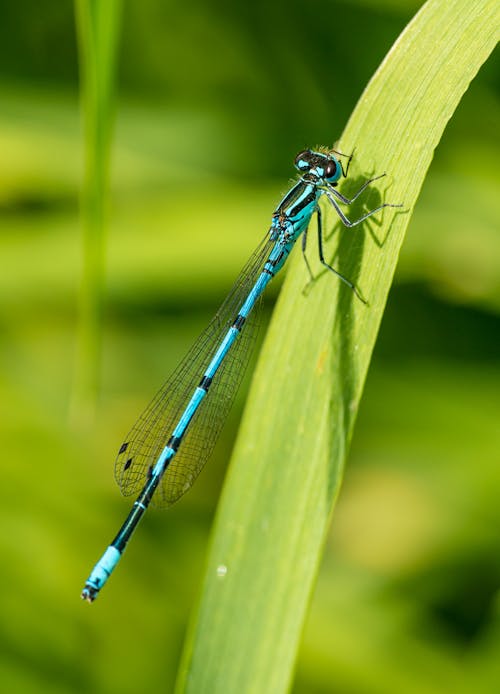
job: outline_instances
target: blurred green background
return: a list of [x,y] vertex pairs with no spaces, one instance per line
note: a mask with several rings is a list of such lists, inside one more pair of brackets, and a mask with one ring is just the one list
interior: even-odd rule
[[[331,144],[338,137],[365,84],[421,3],[408,0],[296,0],[247,3],[149,0],[124,4],[107,247],[106,300],[101,394],[95,422],[84,428],[71,411],[81,247],[78,201],[83,162],[74,9],[71,3],[24,1],[3,6],[0,28],[0,248],[1,444],[3,463],[0,514],[1,557],[0,690],[7,692],[101,692],[172,691],[188,618],[200,588],[211,523],[249,384],[243,388],[211,462],[191,492],[168,513],[149,513],[108,587],[91,608],[78,601],[83,582],[130,507],[115,488],[111,464],[125,432],[212,315],[269,223],[271,212],[288,185],[295,153],[306,145]],[[471,86],[440,143],[413,219],[375,351],[339,501],[299,655],[294,694],[495,692],[500,680],[500,401],[500,262],[498,174],[499,65],[491,59]],[[370,172],[361,152],[356,153],[357,175]],[[279,282],[268,293],[264,311],[269,317]]]

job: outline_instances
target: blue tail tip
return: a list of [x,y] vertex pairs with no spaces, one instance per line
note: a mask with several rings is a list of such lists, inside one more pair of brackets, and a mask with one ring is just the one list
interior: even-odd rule
[[81,599],[91,603],[95,600],[98,594],[99,590],[93,586],[87,583],[84,588],[81,594]]

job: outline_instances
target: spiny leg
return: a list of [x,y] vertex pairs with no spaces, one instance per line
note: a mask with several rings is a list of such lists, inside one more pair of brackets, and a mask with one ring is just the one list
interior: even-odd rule
[[335,154],[342,157],[347,157],[348,159],[345,171],[342,165],[342,162],[339,162],[341,167],[343,177],[346,178],[347,176],[351,161],[352,161],[355,150],[355,147],[350,155],[346,154],[334,149],[330,150],[331,151]]
[[367,304],[367,302],[361,295],[355,284],[326,262],[325,257],[324,259],[322,232],[322,214],[319,206],[316,207],[317,219],[318,247],[320,263],[333,273],[348,286],[349,286],[359,299],[365,304]]
[[349,205],[353,203],[366,188],[372,183],[377,180],[384,177],[386,173],[380,175],[366,180],[359,190],[356,192],[352,198],[348,198],[342,194],[329,184],[326,184],[328,191],[329,191],[345,204]]
[[314,278],[309,262],[307,258],[306,253],[307,235],[308,229],[307,226],[303,233],[302,238],[302,251],[303,257],[309,273],[311,283],[314,279]]
[[345,226],[350,227],[356,226],[368,218],[382,209],[386,207],[403,207],[399,204],[383,203],[383,204],[368,212],[364,215],[358,219],[354,221],[350,221],[345,215],[338,205],[337,203],[328,190],[325,192],[330,202],[335,209],[341,220]]

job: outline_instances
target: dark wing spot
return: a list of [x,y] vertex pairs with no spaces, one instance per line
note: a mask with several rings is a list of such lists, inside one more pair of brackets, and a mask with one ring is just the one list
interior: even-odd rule
[[126,450],[128,446],[128,442],[124,442],[121,446],[118,454],[120,455],[121,454],[126,451]]
[[126,462],[123,468],[124,471],[128,469],[132,463],[132,458],[129,458]]

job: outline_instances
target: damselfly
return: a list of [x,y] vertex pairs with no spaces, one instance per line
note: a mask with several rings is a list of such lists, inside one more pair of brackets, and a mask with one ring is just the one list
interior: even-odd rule
[[[94,568],[83,589],[82,598],[90,602],[94,600],[118,562],[136,526],[150,504],[161,507],[169,506],[179,499],[192,485],[211,453],[240,383],[255,335],[255,315],[252,311],[267,285],[284,265],[297,239],[302,235],[302,250],[305,256],[308,226],[313,214],[317,215],[317,232],[320,262],[345,283],[364,301],[355,285],[326,262],[324,254],[322,215],[318,200],[325,195],[346,227],[355,226],[383,208],[400,206],[384,203],[354,221],[349,221],[338,204],[350,205],[373,182],[384,175],[366,180],[350,199],[335,189],[341,177],[346,177],[352,157],[333,150],[301,151],[294,160],[300,176],[273,213],[271,225],[262,242],[244,267],[230,293],[207,328],[196,341],[184,359],[142,414],[120,447],[115,465],[115,477],[124,495],[138,494],[131,511],[118,533]],[[345,170],[340,157],[347,157]]]

